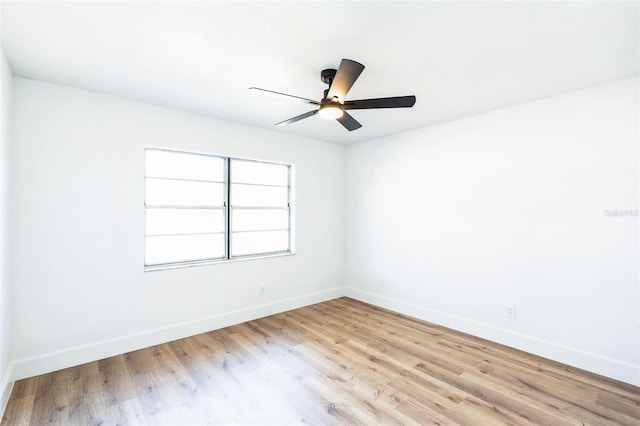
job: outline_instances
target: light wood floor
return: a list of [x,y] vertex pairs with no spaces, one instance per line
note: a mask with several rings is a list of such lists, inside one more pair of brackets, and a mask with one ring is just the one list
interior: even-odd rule
[[312,424],[372,424],[549,425],[640,425],[640,388],[632,386],[346,298],[342,298],[242,324],[17,382],[2,421],[2,425],[97,425]]

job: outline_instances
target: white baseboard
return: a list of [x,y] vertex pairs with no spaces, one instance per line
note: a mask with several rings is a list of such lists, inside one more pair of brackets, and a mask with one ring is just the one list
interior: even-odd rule
[[550,359],[640,387],[640,366],[623,362],[593,353],[589,353],[553,342],[529,336],[481,323],[465,318],[425,308],[406,302],[353,288],[347,287],[344,291],[345,296],[439,325],[453,329]]
[[12,375],[12,366],[10,365],[7,370],[0,378],[0,420],[4,414],[12,389],[13,389],[14,381],[10,379]]
[[346,287],[328,290],[263,304],[194,321],[131,335],[25,359],[15,361],[12,369],[1,383],[0,408],[4,409],[14,381],[136,350],[278,313],[345,296],[423,320],[447,327],[602,375],[640,387],[640,367],[552,342],[484,324],[468,319],[429,309],[406,302],[353,288]]
[[264,317],[272,314],[294,309],[344,296],[343,287],[295,297],[254,306],[249,308],[226,313],[154,330],[72,348],[66,350],[15,361],[13,367],[12,380],[18,380],[90,362],[194,335]]
[[344,291],[344,287],[340,287],[329,290],[310,294],[298,297],[290,298],[275,302],[269,304],[270,310],[269,314],[275,314],[326,301],[342,297],[345,295]]

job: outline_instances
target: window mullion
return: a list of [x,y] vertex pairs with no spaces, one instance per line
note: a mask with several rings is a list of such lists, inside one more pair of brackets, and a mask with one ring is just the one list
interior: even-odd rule
[[231,188],[231,159],[226,157],[225,162],[225,207],[226,205],[225,214],[225,241],[226,259],[230,259],[231,255]]

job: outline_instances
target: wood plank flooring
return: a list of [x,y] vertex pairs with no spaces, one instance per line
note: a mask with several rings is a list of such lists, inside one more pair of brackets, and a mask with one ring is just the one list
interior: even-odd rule
[[1,425],[109,425],[312,424],[531,425],[640,425],[640,388],[626,384],[441,327],[346,298],[342,298],[211,332],[16,382]]

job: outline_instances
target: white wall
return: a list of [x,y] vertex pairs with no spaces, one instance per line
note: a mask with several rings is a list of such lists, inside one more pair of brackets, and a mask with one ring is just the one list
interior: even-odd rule
[[[239,125],[126,100],[16,77],[14,90],[15,116],[15,358],[14,377],[19,378],[112,355],[341,295],[344,259],[344,216],[339,207],[344,199],[344,150],[341,146]],[[296,164],[296,255],[290,256],[143,273],[144,238],[143,173],[145,145],[177,148],[224,155],[287,162]],[[258,285],[266,285],[266,295],[259,296]]]
[[12,383],[10,379],[12,362],[12,316],[11,289],[11,239],[9,222],[10,218],[10,183],[12,132],[12,113],[13,75],[3,52],[0,49],[1,62],[0,67],[0,415],[3,411],[10,394]]
[[[638,209],[638,80],[628,80],[348,147],[345,160],[344,147],[26,79],[14,78],[13,210],[14,354],[14,379],[26,377],[341,295],[345,262],[348,295],[639,385],[640,362],[637,217],[605,217],[605,210]],[[297,254],[293,256],[143,273],[143,147],[147,145],[172,147],[228,155],[294,163],[297,167]],[[517,306],[516,320],[503,317],[506,305]],[[260,284],[268,286],[265,297],[257,293]],[[2,106],[10,105],[3,89]],[[346,215],[338,206],[346,200]],[[10,146],[3,134],[3,149]]]
[[[605,210],[638,210],[638,79],[631,79],[501,110],[348,147],[346,163],[347,201],[346,223],[347,239],[346,283],[349,295],[609,376],[640,385],[640,316],[638,277],[638,217],[606,217]],[[507,305],[516,305],[516,319],[504,318]]]

